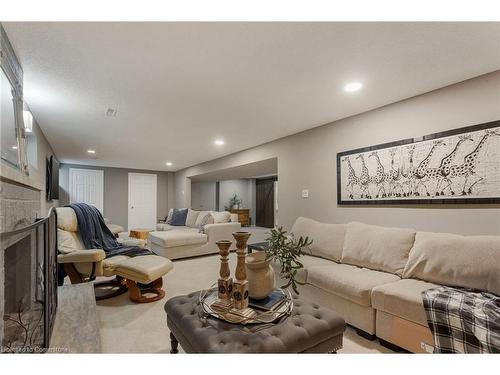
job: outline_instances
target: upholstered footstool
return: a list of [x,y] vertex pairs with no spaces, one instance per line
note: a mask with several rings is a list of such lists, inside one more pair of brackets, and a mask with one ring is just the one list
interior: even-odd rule
[[[162,277],[171,270],[173,269],[173,263],[168,259],[155,255],[146,255],[142,256],[131,257],[124,260],[117,264],[114,270],[116,275],[126,280],[126,284],[129,291],[129,297],[133,302],[142,303],[157,301],[163,298],[165,294],[163,287]],[[147,294],[153,294],[153,296],[148,297]]]
[[171,346],[171,353],[178,353],[178,343],[188,353],[333,353],[342,348],[343,333],[346,325],[344,319],[332,311],[315,304],[308,303],[296,298],[293,299],[294,306],[290,316],[277,323],[271,324],[241,325],[228,323],[212,317],[205,318],[200,312],[201,308],[199,304],[199,291],[187,295],[171,298],[165,305],[165,310],[167,314],[167,325],[170,330]]

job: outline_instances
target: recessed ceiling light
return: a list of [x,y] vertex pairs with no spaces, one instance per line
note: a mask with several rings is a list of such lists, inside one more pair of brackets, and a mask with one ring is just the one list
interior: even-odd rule
[[90,154],[94,154],[97,152],[94,150],[90,149],[86,151]]
[[17,150],[18,148],[15,144],[13,147],[12,145],[12,149]]
[[225,144],[225,141],[221,139],[216,139],[214,143],[219,146],[221,146]]
[[171,162],[166,162],[166,166],[171,166],[174,164]]
[[344,91],[349,92],[354,92],[358,91],[363,87],[362,83],[358,82],[350,82],[344,86]]

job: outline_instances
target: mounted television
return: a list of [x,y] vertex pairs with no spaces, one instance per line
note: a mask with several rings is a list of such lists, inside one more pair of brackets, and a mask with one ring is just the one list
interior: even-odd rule
[[59,200],[59,163],[56,158],[52,155],[47,161],[46,185],[47,200]]

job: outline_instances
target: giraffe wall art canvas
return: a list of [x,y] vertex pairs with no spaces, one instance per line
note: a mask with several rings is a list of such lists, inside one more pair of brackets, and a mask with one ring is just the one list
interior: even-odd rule
[[500,203],[500,120],[419,137],[337,153],[337,197],[339,205],[387,204],[472,203]]

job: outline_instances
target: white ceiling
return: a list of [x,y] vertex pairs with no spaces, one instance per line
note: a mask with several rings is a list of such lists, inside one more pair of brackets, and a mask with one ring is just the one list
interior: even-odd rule
[[[500,69],[500,23],[3,23],[23,66],[25,74],[25,98],[45,134],[62,162],[161,170],[176,170],[410,97],[489,72]],[[341,87],[353,80],[363,81],[364,89],[356,94],[346,94]],[[118,108],[116,118],[105,117],[107,107]],[[217,138],[226,139],[226,146],[218,147],[212,143]],[[91,159],[86,150],[91,148],[97,150],[96,159]],[[175,164],[169,168],[164,165],[167,159]]]

